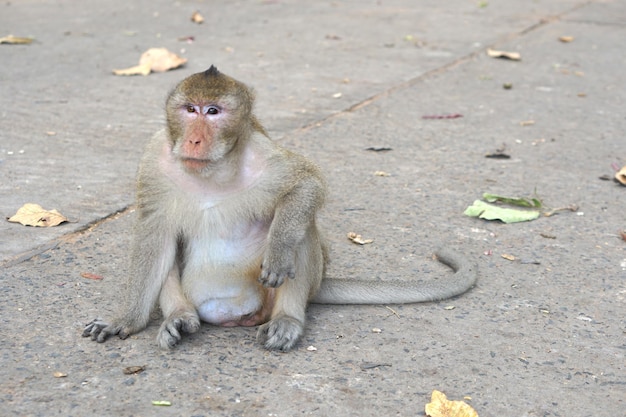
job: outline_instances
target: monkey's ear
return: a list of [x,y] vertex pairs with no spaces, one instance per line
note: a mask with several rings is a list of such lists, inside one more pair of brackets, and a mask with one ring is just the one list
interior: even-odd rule
[[217,68],[213,65],[211,65],[211,67],[203,73],[207,76],[216,76],[220,74],[220,73]]

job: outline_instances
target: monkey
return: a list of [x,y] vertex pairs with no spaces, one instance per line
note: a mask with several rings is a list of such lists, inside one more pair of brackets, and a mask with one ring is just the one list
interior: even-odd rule
[[435,253],[439,260],[456,271],[448,278],[419,285],[409,282],[324,278],[329,252],[317,224],[316,217],[326,198],[326,183],[319,168],[306,158],[282,147],[272,140],[253,112],[255,93],[251,88],[212,67],[185,78],[170,91],[165,104],[166,124],[148,143],[140,162],[136,182],[136,218],[133,230],[126,287],[121,293],[117,315],[109,323],[97,318],[86,325],[82,335],[101,343],[113,334],[123,339],[146,328],[152,311],[159,303],[163,319],[156,336],[160,348],[171,349],[180,342],[183,334],[198,332],[201,322],[222,326],[258,326],[257,339],[267,350],[290,351],[304,333],[306,307],[309,302],[328,304],[372,304],[409,303],[440,300],[461,294],[473,286],[477,278],[475,266],[459,253],[444,248]]

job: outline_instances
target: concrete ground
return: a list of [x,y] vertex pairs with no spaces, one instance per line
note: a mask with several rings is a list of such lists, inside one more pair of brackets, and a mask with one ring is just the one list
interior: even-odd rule
[[[615,0],[460,1],[408,0],[308,2],[290,1],[107,1],[19,0],[0,4],[0,35],[34,36],[31,45],[0,45],[0,213],[7,218],[26,202],[60,210],[72,221],[48,230],[0,221],[0,355],[0,410],[8,416],[421,416],[434,388],[471,404],[481,417],[524,416],[626,416],[626,245],[619,232],[625,229],[626,187],[599,178],[626,164],[626,2]],[[133,203],[133,179],[144,142],[164,124],[163,103],[168,90],[184,77],[213,65],[257,89],[257,113],[273,137],[285,146],[310,157],[325,170],[332,193],[320,221],[332,245],[330,278],[415,279],[450,273],[430,258],[435,246],[445,241],[478,264],[479,284],[465,295],[443,302],[399,306],[310,306],[305,338],[292,353],[265,352],[255,341],[255,328],[203,328],[170,352],[159,350],[155,342],[159,321],[129,339],[98,344],[80,336],[84,324],[98,316],[110,317],[125,272]],[[551,208],[576,204],[580,210],[509,225],[463,216],[464,209],[485,192],[540,197]],[[110,70],[132,66],[149,47],[166,47],[189,59],[185,68],[145,77],[115,77]],[[521,62],[487,57],[487,48],[521,53]],[[375,242],[357,247],[344,237],[352,230]],[[146,366],[142,374],[123,374],[128,366]],[[189,21],[196,9],[206,18],[202,25]],[[422,116],[461,114],[455,119],[429,119]],[[511,159],[485,158],[500,149]],[[366,151],[370,147],[390,147],[390,152]],[[83,278],[84,273],[101,275],[102,281]],[[171,406],[152,406],[152,401],[171,401]],[[178,40],[193,35],[193,43]]]

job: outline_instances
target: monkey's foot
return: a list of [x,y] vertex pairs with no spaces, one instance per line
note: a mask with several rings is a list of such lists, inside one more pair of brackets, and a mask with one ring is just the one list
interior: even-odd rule
[[257,340],[264,345],[267,350],[276,350],[285,352],[291,350],[303,334],[303,323],[293,317],[285,316],[280,316],[260,326],[257,335]]
[[182,338],[181,332],[190,333],[194,333],[198,331],[200,327],[200,321],[196,311],[182,311],[176,311],[168,316],[161,325],[157,337],[157,342],[162,349],[172,349]]

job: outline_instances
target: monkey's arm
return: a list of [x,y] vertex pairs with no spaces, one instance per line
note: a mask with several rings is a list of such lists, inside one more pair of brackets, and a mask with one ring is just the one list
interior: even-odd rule
[[405,280],[383,281],[376,281],[352,279],[324,279],[320,289],[311,302],[323,304],[393,304],[412,303],[442,300],[461,294],[470,289],[475,284],[477,277],[475,265],[462,255],[446,247],[438,250],[435,254],[440,262],[452,268],[456,272],[451,276],[418,284]]
[[315,216],[318,209],[323,203],[325,192],[325,184],[315,167],[308,166],[306,170],[295,174],[300,178],[296,183],[280,200],[275,210],[269,233],[266,251],[263,261],[261,274],[259,280],[265,287],[280,287],[286,278],[295,278],[295,255],[298,244],[302,242],[311,226],[315,224]]
[[[118,335],[123,339],[145,328],[149,320],[150,312],[155,304],[168,273],[174,265],[176,250],[176,240],[171,236],[167,236],[164,232],[159,233],[157,227],[148,227],[145,223],[145,219],[138,219],[135,229],[132,247],[126,288],[118,293],[118,300],[119,306],[115,317],[110,323],[97,319],[88,324],[83,331],[83,337],[88,337],[99,342],[103,342],[111,335]],[[149,236],[147,230],[153,231]]]

